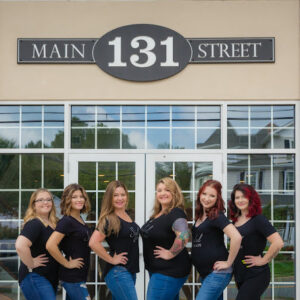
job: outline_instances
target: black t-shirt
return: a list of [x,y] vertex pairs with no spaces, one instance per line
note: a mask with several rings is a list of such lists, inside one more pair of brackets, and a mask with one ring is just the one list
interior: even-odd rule
[[60,264],[59,271],[59,279],[66,282],[85,282],[87,278],[90,259],[90,254],[89,241],[91,234],[91,229],[85,224],[83,224],[71,216],[63,216],[61,220],[58,223],[55,231],[59,232],[65,235],[60,244],[60,248],[66,256],[66,260],[72,257],[72,259],[79,258],[84,258],[84,263],[83,267],[79,269],[77,268],[69,269],[64,267]]
[[[124,266],[129,272],[134,273],[139,272],[139,247],[138,242],[140,227],[134,222],[128,222],[119,217],[120,223],[120,230],[118,234],[119,235],[113,234],[105,238],[110,248],[109,254],[113,257],[115,253],[120,254],[118,253],[127,252],[127,256],[128,260],[126,265],[120,264],[120,266]],[[104,277],[114,265],[107,263],[104,272]],[[105,233],[107,236],[107,231],[105,228]],[[106,227],[107,229],[108,223]]]
[[[25,223],[20,235],[24,236],[32,242],[32,246],[30,248],[31,254],[33,258],[38,256],[42,254],[46,254],[48,261],[45,266],[38,267],[33,269],[32,271],[48,279],[53,286],[55,291],[58,283],[58,269],[59,265],[47,251],[45,246],[50,236],[54,230],[49,226],[46,227],[37,217]],[[19,272],[19,282],[21,283],[27,275],[29,271],[26,265],[21,261]]]
[[234,263],[234,274],[236,282],[242,282],[247,279],[254,277],[259,273],[269,268],[268,264],[261,266],[255,266],[248,269],[242,262],[246,255],[258,256],[259,255],[263,256],[263,252],[266,246],[267,241],[267,237],[276,232],[276,230],[266,218],[266,217],[262,215],[258,215],[253,217],[244,224],[236,228],[240,233],[243,238],[240,249]]
[[172,226],[175,221],[180,218],[187,218],[183,210],[179,208],[173,208],[168,214],[164,214],[157,218],[148,220],[141,229],[141,233],[143,240],[143,244],[145,267],[150,273],[160,273],[164,275],[178,278],[183,277],[189,274],[191,267],[190,257],[189,256],[186,247],[176,256],[170,260],[166,260],[154,257],[154,250],[156,246],[160,246],[166,249],[170,249],[174,242],[176,235],[172,229]]
[[229,220],[225,217],[224,213],[220,212],[217,218],[211,220],[207,218],[196,228],[195,223],[192,229],[192,262],[201,276],[202,277],[206,276],[213,271],[213,266],[216,261],[226,261],[228,257],[228,252],[225,246],[224,241],[224,234],[223,230],[226,226],[230,224]]

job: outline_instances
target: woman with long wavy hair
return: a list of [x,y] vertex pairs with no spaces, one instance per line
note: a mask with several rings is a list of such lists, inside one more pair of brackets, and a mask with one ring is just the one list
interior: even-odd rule
[[[242,244],[234,264],[234,275],[238,291],[237,300],[259,300],[261,296],[268,286],[270,281],[270,271],[268,263],[275,257],[283,246],[283,242],[279,234],[266,217],[262,215],[261,201],[259,195],[251,185],[245,184],[236,184],[231,194],[230,209],[230,215],[233,222],[237,229],[243,237]],[[263,254],[267,241],[271,244],[266,253]]]
[[[90,299],[86,284],[89,266],[90,256],[90,249],[88,245],[91,232],[90,227],[86,224],[80,214],[89,212],[90,208],[90,204],[88,196],[84,188],[80,185],[75,183],[67,186],[63,192],[60,205],[62,217],[59,221],[55,230],[47,242],[46,247],[49,252],[60,265],[59,268],[59,278],[63,287],[66,291],[68,300],[85,300]],[[65,255],[64,257],[61,251],[61,249]]]
[[174,300],[178,300],[180,290],[187,278],[191,268],[190,258],[185,247],[190,237],[187,221],[187,217],[184,211],[184,199],[180,188],[176,182],[170,178],[166,177],[159,180],[156,186],[156,194],[152,217],[145,223],[141,229],[141,233],[143,241],[145,268],[149,271],[150,279],[147,291],[147,300],[167,299]]
[[[107,186],[101,205],[101,211],[97,227],[90,240],[89,244],[93,251],[101,258],[107,262],[104,272],[104,278],[106,283],[112,294],[113,300],[137,300],[137,295],[135,287],[136,273],[139,272],[139,249],[138,245],[139,231],[139,226],[131,219],[126,210],[129,200],[129,196],[127,188],[121,181],[112,181]],[[101,243],[106,240],[110,248],[109,254]]]
[[24,219],[24,224],[21,232],[16,241],[16,249],[21,261],[19,272],[19,281],[22,292],[27,300],[55,300],[58,281],[58,264],[46,250],[46,244],[50,236],[53,232],[56,226],[57,220],[55,207],[52,194],[46,189],[41,188],[32,193]]
[[[222,196],[222,186],[220,182],[215,180],[207,180],[199,190],[196,202],[195,223],[192,229],[192,261],[199,273],[202,284],[195,300],[223,300],[223,291],[230,282],[232,275],[232,265],[239,249],[242,237],[235,228],[229,221],[224,214],[225,210],[224,203]],[[230,247],[229,254],[224,243],[224,232],[230,239]]]

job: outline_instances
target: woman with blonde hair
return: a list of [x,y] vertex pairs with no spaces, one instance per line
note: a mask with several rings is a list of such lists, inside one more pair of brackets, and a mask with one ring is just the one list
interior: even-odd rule
[[[90,249],[88,245],[91,232],[90,229],[81,217],[81,213],[87,213],[90,209],[90,204],[88,196],[84,188],[78,184],[70,184],[64,189],[61,200],[61,213],[63,216],[59,221],[55,230],[47,242],[46,247],[49,252],[60,265],[59,272],[59,278],[63,286],[67,293],[67,300],[83,300],[90,299],[87,288],[85,284],[87,279],[90,255]],[[65,255],[64,257],[60,250],[60,248]]]
[[184,199],[180,188],[176,182],[170,178],[166,177],[159,180],[156,187],[156,197],[152,216],[150,218],[141,229],[141,233],[143,241],[145,268],[149,271],[150,279],[147,292],[147,300],[167,299],[174,300],[179,299],[179,292],[187,278],[191,268],[190,258],[185,247],[189,239],[189,233],[186,215],[184,211]]
[[46,242],[54,230],[57,222],[55,207],[52,194],[46,189],[41,188],[32,193],[24,219],[24,226],[19,236],[16,241],[16,249],[21,261],[19,272],[19,283],[24,295],[27,300],[55,300],[58,281],[58,264],[49,254],[46,249]]
[[[138,245],[139,227],[131,218],[126,211],[129,199],[128,191],[125,185],[119,181],[113,181],[108,184],[103,197],[99,221],[97,227],[90,240],[89,244],[93,251],[101,258],[107,262],[104,272],[104,278],[106,283],[112,294],[113,300],[137,300],[137,296],[135,287],[136,273],[139,272],[139,249]],[[109,255],[101,243],[106,240],[110,248]]]

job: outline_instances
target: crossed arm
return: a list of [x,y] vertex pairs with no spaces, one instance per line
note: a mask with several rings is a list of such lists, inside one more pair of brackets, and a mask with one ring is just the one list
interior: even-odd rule
[[172,226],[172,230],[176,233],[176,237],[172,246],[169,250],[159,246],[156,246],[156,250],[155,248],[154,253],[155,258],[161,258],[167,260],[169,260],[173,258],[179,254],[184,248],[188,242],[190,235],[188,228],[187,220],[184,218],[177,218],[179,219],[175,220]]

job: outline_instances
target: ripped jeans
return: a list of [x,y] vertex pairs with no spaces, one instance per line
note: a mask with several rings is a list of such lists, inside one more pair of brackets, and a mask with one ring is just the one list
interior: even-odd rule
[[85,282],[80,282],[74,283],[66,282],[62,281],[61,284],[66,291],[67,295],[66,299],[69,300],[89,300],[91,299],[88,292]]

